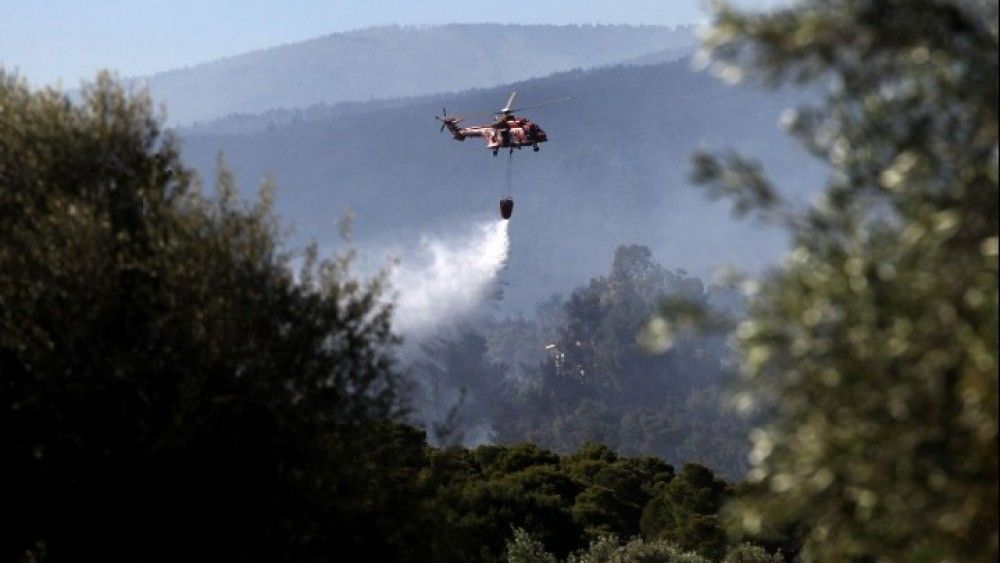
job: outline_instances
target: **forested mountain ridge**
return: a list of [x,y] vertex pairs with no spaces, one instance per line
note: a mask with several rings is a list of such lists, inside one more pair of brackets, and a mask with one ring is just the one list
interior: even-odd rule
[[262,112],[276,108],[303,107],[314,104],[408,96],[492,86],[558,71],[611,64],[669,49],[694,49],[695,40],[692,27],[635,26],[613,25],[583,26],[472,24],[419,27],[384,26],[331,34],[317,38],[242,54],[137,79],[148,86],[155,101],[167,103],[170,122],[183,124],[244,112]]
[[324,242],[336,240],[335,220],[348,208],[355,216],[355,236],[360,243],[400,239],[454,229],[471,219],[493,219],[502,189],[506,156],[491,157],[478,141],[458,143],[437,132],[434,117],[445,104],[451,113],[489,111],[501,104],[510,90],[518,90],[524,104],[570,95],[574,100],[526,112],[550,134],[540,153],[521,151],[514,154],[513,191],[516,207],[510,230],[513,250],[505,277],[510,289],[507,302],[527,311],[554,292],[568,292],[576,282],[601,273],[618,243],[647,243],[664,264],[704,274],[719,264],[730,263],[752,268],[773,260],[783,246],[782,238],[752,226],[732,222],[726,206],[709,203],[689,183],[690,155],[695,148],[738,145],[759,158],[778,179],[796,179],[790,186],[805,191],[811,172],[777,124],[781,111],[801,95],[793,92],[766,92],[750,87],[730,87],[701,72],[693,71],[687,59],[664,64],[573,71],[497,87],[422,98],[400,108],[373,102],[371,112],[359,106],[325,119],[321,107],[287,117],[270,127],[261,123],[246,123],[247,134],[229,134],[233,129],[221,123],[217,135],[209,129],[181,130],[186,159],[209,178],[220,150],[240,178],[255,179],[271,175],[278,181],[277,205],[282,217],[295,223],[297,234]]

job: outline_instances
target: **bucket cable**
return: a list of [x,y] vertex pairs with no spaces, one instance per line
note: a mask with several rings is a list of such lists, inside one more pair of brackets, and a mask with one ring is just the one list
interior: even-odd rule
[[509,151],[505,171],[504,182],[503,197],[510,199],[512,195],[513,165],[513,152]]

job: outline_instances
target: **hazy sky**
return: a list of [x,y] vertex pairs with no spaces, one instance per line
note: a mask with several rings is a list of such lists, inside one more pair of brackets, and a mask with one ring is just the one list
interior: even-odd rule
[[[477,0],[129,0],[0,0],[0,62],[7,70],[18,69],[34,86],[61,80],[65,87],[76,87],[81,79],[91,78],[98,68],[110,68],[127,76],[148,74],[261,48],[302,40],[334,32],[385,24],[435,24],[455,22],[684,24],[705,21],[704,0],[512,0],[488,2]],[[766,4],[769,0],[744,0],[740,3]]]

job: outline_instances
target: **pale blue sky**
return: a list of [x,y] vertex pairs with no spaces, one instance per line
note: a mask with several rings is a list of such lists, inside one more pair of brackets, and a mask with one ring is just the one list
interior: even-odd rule
[[[99,68],[110,68],[126,76],[142,75],[198,63],[233,54],[311,38],[329,33],[383,24],[434,24],[458,22],[688,24],[706,20],[705,0],[509,0],[489,3],[481,0],[152,0],[0,0],[0,62],[8,71],[16,69],[34,85],[50,84],[60,79],[64,87],[76,87],[81,79],[90,79]],[[743,0],[742,4],[766,4],[770,0]]]

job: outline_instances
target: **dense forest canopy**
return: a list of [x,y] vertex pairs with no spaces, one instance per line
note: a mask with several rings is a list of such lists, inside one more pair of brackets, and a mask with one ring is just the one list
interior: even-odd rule
[[615,251],[609,274],[594,279],[564,299],[556,295],[541,305],[534,316],[480,321],[445,330],[421,345],[423,353],[409,372],[423,392],[414,403],[441,443],[532,442],[563,452],[572,452],[586,442],[600,442],[628,455],[648,455],[703,463],[735,480],[746,476],[746,423],[727,408],[726,387],[733,377],[734,359],[722,333],[690,335],[680,339],[668,350],[650,351],[638,336],[664,299],[685,300],[712,309],[720,315],[739,315],[743,305],[741,296],[732,290],[709,285],[681,270],[669,270],[654,260],[648,246],[622,245]]

